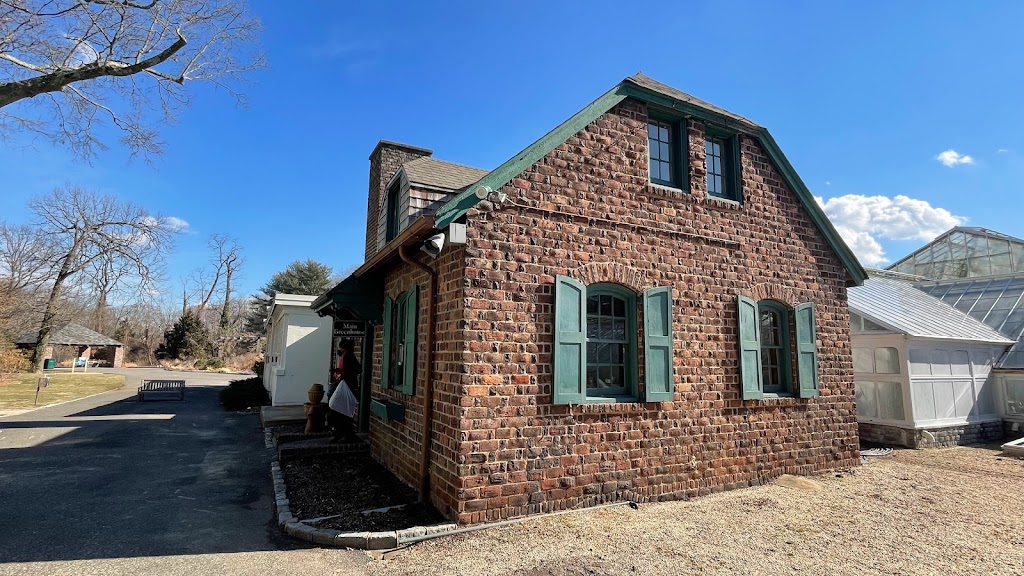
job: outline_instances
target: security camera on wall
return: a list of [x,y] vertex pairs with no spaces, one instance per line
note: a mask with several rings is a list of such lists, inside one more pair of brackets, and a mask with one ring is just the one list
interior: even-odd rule
[[436,258],[440,253],[444,245],[445,239],[445,233],[438,233],[428,238],[421,248],[421,250],[433,258]]

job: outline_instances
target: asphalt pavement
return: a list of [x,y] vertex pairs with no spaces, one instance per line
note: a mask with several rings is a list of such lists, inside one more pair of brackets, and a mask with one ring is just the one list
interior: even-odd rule
[[[280,573],[352,574],[361,572],[367,556],[359,552],[314,549],[281,534],[272,519],[272,487],[268,468],[272,455],[265,446],[257,415],[222,411],[216,395],[229,380],[246,376],[177,372],[149,369],[102,370],[126,374],[125,389],[0,419],[0,574],[217,574]],[[186,400],[137,402],[134,392],[143,378],[186,379]]]

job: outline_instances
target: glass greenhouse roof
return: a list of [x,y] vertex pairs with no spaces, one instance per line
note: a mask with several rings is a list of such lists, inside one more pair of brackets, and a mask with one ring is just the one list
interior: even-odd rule
[[1020,344],[1024,336],[1024,274],[971,278],[918,282],[914,286],[930,295],[940,299],[1019,342],[998,366],[1004,368],[1024,368],[1024,347]]
[[1024,240],[983,228],[971,227],[956,227],[888,268],[892,271],[916,275],[938,280],[945,279],[977,277],[1024,273]]

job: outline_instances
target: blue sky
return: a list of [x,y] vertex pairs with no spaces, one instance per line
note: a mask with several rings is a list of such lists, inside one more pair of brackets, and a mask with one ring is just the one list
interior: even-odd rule
[[451,2],[438,7],[426,2],[307,2],[298,10],[292,2],[258,0],[252,9],[262,20],[269,68],[252,74],[246,110],[212,87],[195,86],[193,106],[162,132],[166,153],[151,164],[132,160],[114,141],[90,166],[63,149],[19,135],[0,142],[0,217],[12,222],[26,221],[25,199],[67,182],[109,192],[190,223],[168,265],[172,293],[180,278],[206,258],[205,237],[215,232],[236,236],[245,248],[247,261],[240,289],[249,294],[292,260],[314,258],[341,270],[362,262],[369,151],[381,137],[430,148],[438,158],[486,168],[495,167],[622,79],[638,71],[766,125],[866,265],[894,261],[959,221],[1024,238],[1019,209],[1024,162],[1024,81],[1019,26],[1024,17],[1022,2],[685,2]]

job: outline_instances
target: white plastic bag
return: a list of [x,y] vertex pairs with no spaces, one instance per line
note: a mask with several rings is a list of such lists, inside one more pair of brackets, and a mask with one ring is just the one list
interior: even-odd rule
[[346,382],[343,379],[337,386],[330,398],[328,405],[330,409],[335,411],[345,416],[352,417],[356,414],[357,406],[357,400]]

